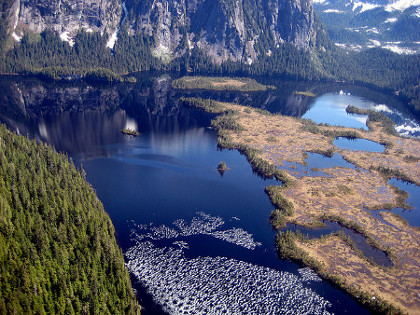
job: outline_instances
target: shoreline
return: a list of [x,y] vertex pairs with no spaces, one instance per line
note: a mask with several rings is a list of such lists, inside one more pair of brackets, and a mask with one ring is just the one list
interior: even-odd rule
[[[398,207],[405,204],[406,195],[401,196],[387,181],[394,175],[420,185],[420,169],[417,165],[420,152],[420,140],[404,138],[388,133],[386,125],[381,121],[369,121],[369,131],[362,131],[349,128],[319,125],[296,118],[272,114],[256,109],[233,104],[217,102],[219,124],[212,124],[218,131],[218,147],[238,150],[246,156],[254,170],[267,177],[275,177],[283,182],[283,186],[275,186],[276,193],[269,195],[279,217],[270,217],[270,222],[291,223],[308,227],[319,226],[321,219],[328,218],[360,233],[375,247],[387,253],[394,263],[394,267],[384,267],[374,264],[338,236],[331,235],[305,242],[288,233],[288,243],[302,254],[297,255],[284,249],[284,232],[280,232],[276,238],[277,248],[280,255],[316,269],[321,276],[337,285],[374,311],[405,313],[420,313],[420,297],[415,294],[420,272],[420,250],[417,244],[420,237],[420,229],[408,225],[395,214],[383,212],[379,209]],[[304,152],[317,152],[327,155],[336,152],[352,164],[362,167],[363,171],[336,167],[324,171],[332,177],[294,177],[291,170],[279,171],[275,165],[282,165],[283,161],[305,163]],[[354,151],[335,148],[332,143],[336,137],[344,134],[351,135],[380,143],[386,143],[385,153]],[[377,209],[382,220],[375,218],[365,209]]]

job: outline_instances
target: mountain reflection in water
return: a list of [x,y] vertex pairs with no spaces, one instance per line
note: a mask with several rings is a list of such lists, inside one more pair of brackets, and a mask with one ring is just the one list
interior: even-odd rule
[[[311,297],[305,309],[338,313],[354,311],[363,314],[368,312],[341,291],[334,288],[324,281],[305,281],[301,276],[302,270],[295,264],[277,259],[274,248],[274,234],[268,222],[272,206],[264,192],[264,187],[276,182],[265,181],[254,174],[246,159],[236,151],[216,150],[216,133],[208,127],[213,116],[202,111],[185,108],[179,101],[180,96],[196,96],[240,103],[294,116],[302,116],[314,105],[315,98],[294,93],[294,91],[312,91],[317,94],[333,93],[338,87],[321,83],[269,81],[264,83],[277,85],[277,89],[259,93],[248,93],[193,91],[174,91],[171,87],[172,78],[166,74],[158,77],[140,75],[136,84],[92,85],[82,82],[71,83],[45,82],[34,79],[0,78],[0,120],[16,132],[47,142],[72,157],[77,164],[82,163],[89,181],[95,189],[115,225],[118,240],[125,253],[129,250],[149,253],[143,260],[135,255],[130,258],[135,264],[149,263],[164,258],[154,254],[165,248],[177,255],[171,266],[175,268],[184,254],[190,264],[199,264],[203,261],[211,261],[214,267],[242,266],[244,274],[239,269],[231,274],[240,277],[250,272],[260,281],[268,273],[280,278],[292,280]],[[186,239],[175,239],[168,244],[133,243],[129,222],[150,227],[151,222],[157,226],[169,225],[177,219],[191,220],[198,211],[203,211],[214,217],[224,217],[226,231],[246,231],[259,245],[253,250],[234,245],[224,240],[233,234],[218,231],[220,238],[198,235]],[[146,282],[134,284],[140,293],[141,304],[146,307],[145,313],[155,313],[173,307],[163,300],[149,295],[155,288]],[[120,130],[126,127],[137,128],[141,136],[135,138],[124,136]],[[216,169],[219,161],[225,161],[230,169],[221,178]],[[277,309],[280,305],[261,302],[260,308]],[[229,274],[223,271],[217,281],[222,286]],[[140,269],[144,276],[155,276],[146,269]],[[253,291],[262,302],[265,295]]]

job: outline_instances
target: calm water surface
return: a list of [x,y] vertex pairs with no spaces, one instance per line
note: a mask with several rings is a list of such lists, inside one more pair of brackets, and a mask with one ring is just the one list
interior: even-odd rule
[[310,108],[302,117],[307,119],[311,119],[317,123],[327,123],[331,125],[360,128],[367,130],[366,122],[368,117],[364,115],[350,115],[345,112],[348,105],[365,108],[372,106],[374,103],[360,97],[357,97],[341,93],[329,93],[316,98]]
[[[182,310],[186,312],[229,312],[248,313],[255,310],[265,313],[320,313],[324,311],[336,313],[368,313],[350,297],[296,264],[278,259],[274,247],[275,234],[268,222],[269,214],[273,208],[264,192],[264,186],[275,184],[274,180],[264,180],[253,173],[245,158],[236,151],[218,150],[216,146],[216,133],[208,128],[212,117],[200,111],[189,110],[181,106],[178,100],[180,94],[170,89],[171,78],[165,75],[158,78],[143,76],[137,85],[95,86],[84,84],[48,84],[36,80],[20,81],[2,80],[0,86],[5,93],[0,113],[0,119],[13,130],[47,142],[55,146],[57,150],[66,152],[86,170],[88,181],[92,184],[114,223],[118,241],[126,255],[126,259],[146,314],[154,314],[166,311]],[[292,92],[282,99],[278,96],[283,85],[279,85],[276,94],[269,96],[272,102],[261,102],[259,107],[270,106],[277,109],[282,103],[284,111],[302,113],[311,101],[296,97]],[[309,169],[348,165],[338,154],[330,159],[314,154],[308,154]],[[219,98],[266,100],[268,95],[232,94],[226,96],[214,95]],[[124,127],[137,128],[141,135],[135,138],[123,136],[120,131]],[[221,176],[217,170],[219,161],[225,161],[229,169]]]
[[384,152],[385,148],[385,146],[380,144],[373,141],[367,140],[366,139],[354,138],[338,137],[338,138],[334,140],[333,144],[339,148],[342,149],[346,149],[354,151],[380,152],[380,153]]
[[389,182],[389,184],[393,185],[409,193],[409,196],[406,201],[407,203],[413,209],[405,209],[397,208],[392,210],[392,212],[396,213],[402,216],[410,225],[415,226],[420,226],[420,187],[414,184],[401,180],[393,178]]

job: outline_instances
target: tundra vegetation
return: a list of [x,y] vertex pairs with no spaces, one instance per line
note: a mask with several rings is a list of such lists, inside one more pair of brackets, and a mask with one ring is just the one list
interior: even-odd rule
[[[279,257],[291,259],[312,267],[325,278],[340,286],[376,312],[401,313],[415,313],[420,311],[420,298],[417,293],[420,270],[420,249],[418,245],[420,229],[411,226],[401,217],[391,212],[380,210],[398,207],[409,208],[405,201],[408,195],[387,183],[391,177],[396,177],[420,185],[420,170],[416,162],[420,159],[420,140],[409,138],[403,138],[390,131],[391,123],[376,113],[368,112],[368,131],[316,123],[302,119],[273,114],[253,108],[227,103],[219,103],[224,109],[212,124],[218,131],[218,145],[223,148],[236,149],[246,155],[254,170],[265,177],[277,178],[281,183],[266,188],[266,192],[276,209],[271,212],[270,221],[276,229],[282,228],[288,222],[307,227],[321,226],[325,219],[336,222],[363,235],[369,244],[385,252],[395,265],[391,267],[379,266],[364,256],[348,238],[336,233],[319,238],[309,239],[291,231],[280,231],[276,239]],[[337,167],[323,170],[329,177],[294,176],[294,169],[278,170],[285,161],[305,164],[306,152],[316,152],[331,156],[335,152],[342,155],[344,159],[359,167],[355,169]],[[355,151],[337,148],[333,144],[334,139],[339,136],[362,138],[380,143],[386,143],[386,150],[382,153],[377,152]],[[370,212],[378,210],[381,220],[374,217]],[[362,113],[356,109],[348,108],[351,113]]]
[[184,76],[184,77],[177,79],[172,82],[172,87],[176,89],[186,89],[190,90],[197,89],[206,90],[229,91],[254,92],[261,91],[265,91],[269,88],[275,88],[275,87],[263,85],[259,83],[254,79],[243,77],[238,77],[234,78],[228,77],[218,77],[196,76]]

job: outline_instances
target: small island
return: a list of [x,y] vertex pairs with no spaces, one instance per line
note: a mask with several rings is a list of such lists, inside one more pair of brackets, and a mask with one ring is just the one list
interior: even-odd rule
[[227,169],[228,169],[226,163],[223,161],[221,161],[218,165],[217,169],[220,175],[223,177],[224,174]]
[[221,171],[223,172],[227,170],[227,166],[225,162],[223,161],[221,161],[218,165],[217,170],[218,168],[219,173]]
[[172,82],[172,86],[174,89],[191,90],[196,90],[194,89],[203,90],[226,91],[253,92],[265,91],[269,89],[275,89],[275,87],[271,86],[264,85],[259,83],[254,79],[241,77],[236,78],[226,77],[217,77],[195,76],[185,76]]
[[125,135],[135,137],[141,134],[138,131],[130,129],[128,129],[126,128],[121,130],[121,133]]
[[306,91],[294,91],[293,94],[296,95],[300,95],[310,97],[316,97],[316,94],[312,93],[314,92]]

